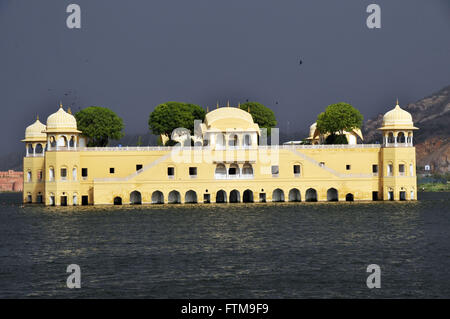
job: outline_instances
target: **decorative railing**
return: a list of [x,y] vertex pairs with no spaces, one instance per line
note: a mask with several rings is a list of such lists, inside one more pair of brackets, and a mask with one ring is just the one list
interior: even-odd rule
[[244,146],[232,146],[216,148],[212,148],[211,146],[126,146],[118,147],[120,146],[112,147],[81,147],[75,148],[57,147],[49,149],[48,151],[62,150],[67,151],[91,151],[96,152],[101,151],[105,152],[128,151],[163,151],[186,150],[218,151],[239,150],[259,150],[284,149],[288,150],[303,149],[350,149],[373,148],[380,148],[381,144],[356,144],[352,145],[346,144],[339,144],[334,145],[274,145]]
[[245,175],[229,175],[215,174],[215,179],[226,180],[245,180],[254,179],[254,175],[247,174]]

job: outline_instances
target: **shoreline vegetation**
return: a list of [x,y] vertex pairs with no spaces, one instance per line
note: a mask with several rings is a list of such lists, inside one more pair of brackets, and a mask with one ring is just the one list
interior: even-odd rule
[[419,184],[417,185],[418,191],[425,192],[450,192],[450,183],[422,183],[424,184]]

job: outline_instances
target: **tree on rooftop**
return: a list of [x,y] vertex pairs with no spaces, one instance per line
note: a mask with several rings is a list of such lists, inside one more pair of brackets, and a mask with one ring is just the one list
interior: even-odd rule
[[342,103],[333,104],[328,106],[325,111],[319,114],[317,120],[317,128],[321,135],[330,134],[329,140],[325,142],[333,144],[337,143],[345,144],[347,140],[344,135],[344,131],[351,132],[352,130],[361,128],[363,121],[363,117],[360,112],[348,103],[340,102]]
[[271,128],[276,127],[277,123],[274,112],[269,108],[260,103],[256,102],[246,102],[248,103],[241,104],[240,107],[243,110],[248,111],[252,116],[254,122],[258,124],[260,128],[267,128],[267,134],[270,135],[271,133]]
[[180,102],[167,102],[159,105],[150,113],[148,124],[152,133],[160,136],[161,144],[164,139],[163,136],[171,136],[172,131],[178,128],[187,128],[193,135],[194,129],[194,120],[199,120],[203,121],[205,117],[205,111],[199,105]]
[[74,115],[77,121],[77,126],[84,136],[88,137],[88,146],[98,146],[102,147],[107,146],[110,139],[117,140],[124,136],[122,131],[124,127],[122,119],[111,110],[105,107],[91,106],[79,111]]

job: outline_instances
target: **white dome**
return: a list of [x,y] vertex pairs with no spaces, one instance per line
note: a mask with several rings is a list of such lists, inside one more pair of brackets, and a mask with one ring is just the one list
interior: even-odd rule
[[46,130],[46,126],[37,119],[34,123],[28,126],[25,131],[25,139],[28,140],[41,140],[45,141],[47,137],[46,133],[44,131]]
[[407,125],[411,125],[413,124],[412,117],[410,113],[404,110],[397,104],[395,108],[392,110],[387,112],[383,117],[383,126],[392,125],[402,124]]
[[412,115],[408,112],[400,107],[397,102],[397,104],[394,109],[389,111],[383,116],[383,120],[381,129],[417,129],[413,125]]
[[58,111],[50,115],[47,119],[47,131],[77,131],[77,123],[75,117],[63,110],[62,105],[61,105]]

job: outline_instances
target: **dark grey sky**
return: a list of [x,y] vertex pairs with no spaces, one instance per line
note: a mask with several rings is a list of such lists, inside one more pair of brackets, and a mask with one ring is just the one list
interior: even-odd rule
[[[352,0],[340,1],[332,0],[278,1],[270,0],[73,0],[0,0],[0,104],[1,108],[0,133],[0,147],[3,154],[20,149],[25,127],[33,122],[37,113],[44,120],[55,111],[60,100],[75,111],[86,106],[95,105],[110,107],[123,118],[128,133],[148,132],[148,115],[157,104],[170,100],[177,100],[212,106],[219,100],[223,106],[229,98],[233,105],[248,99],[261,102],[275,111],[281,129],[286,129],[289,120],[289,131],[305,130],[328,104],[343,101],[353,104],[367,118],[392,108],[397,96],[402,104],[413,102],[449,84],[450,78],[450,0]],[[82,30],[69,30],[66,26],[66,6],[71,3],[80,4],[82,11]],[[366,27],[366,6],[371,3],[380,4],[382,11],[382,29],[372,31]]]

